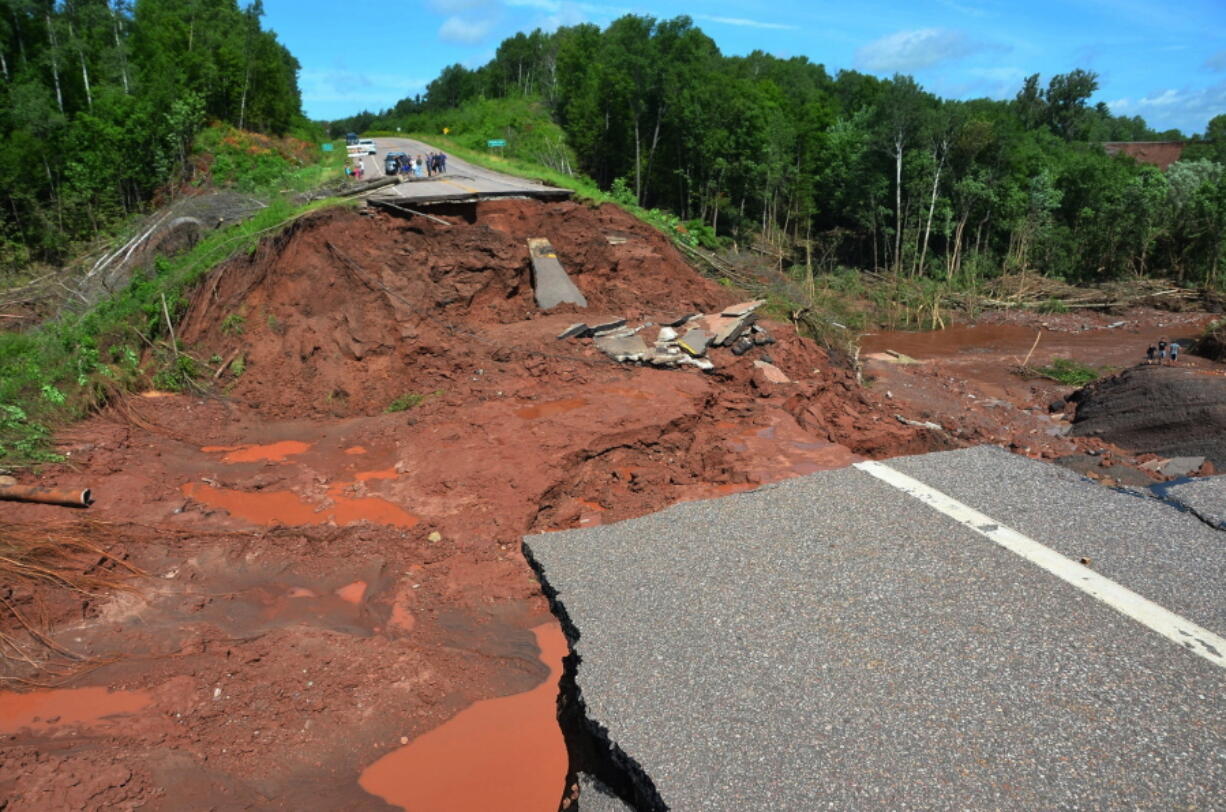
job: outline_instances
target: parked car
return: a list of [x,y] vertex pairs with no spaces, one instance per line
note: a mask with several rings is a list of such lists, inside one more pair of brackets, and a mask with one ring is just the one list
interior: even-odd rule
[[402,160],[408,158],[405,152],[390,152],[385,157],[385,174],[389,176],[398,174],[401,170]]
[[361,139],[358,143],[359,146],[365,148],[367,154],[376,154],[377,148],[373,139]]

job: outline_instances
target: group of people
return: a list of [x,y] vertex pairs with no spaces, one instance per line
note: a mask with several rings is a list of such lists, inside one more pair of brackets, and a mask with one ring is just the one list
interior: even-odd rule
[[1161,338],[1156,345],[1152,344],[1147,348],[1146,355],[1146,364],[1152,364],[1156,362],[1160,365],[1166,365],[1169,359],[1170,365],[1176,365],[1178,361],[1180,346],[1177,342],[1168,342],[1166,338]]
[[440,151],[424,155],[420,154],[416,156],[402,155],[397,158],[398,168],[397,174],[407,174],[418,178],[434,176],[446,172],[446,155]]
[[[395,158],[397,169],[396,174],[402,174],[420,178],[446,173],[446,154],[441,152],[436,152],[425,155],[410,156],[401,154]],[[363,158],[354,158],[352,165],[345,165],[345,176],[359,180],[363,180],[366,171]]]

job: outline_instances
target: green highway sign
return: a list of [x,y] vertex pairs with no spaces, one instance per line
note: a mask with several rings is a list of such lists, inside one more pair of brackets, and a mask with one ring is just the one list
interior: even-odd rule
[[322,143],[322,150],[328,152],[333,151],[333,143]]
[[508,144],[505,139],[491,139],[487,141],[487,147],[493,148],[496,147],[504,147]]

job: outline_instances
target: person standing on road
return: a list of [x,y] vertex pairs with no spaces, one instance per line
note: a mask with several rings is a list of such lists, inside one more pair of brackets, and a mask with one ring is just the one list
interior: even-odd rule
[[440,173],[445,175],[446,171],[446,154],[442,152],[439,153],[440,167]]
[[1177,365],[1180,346],[1177,342],[1171,341],[1169,348],[1170,358],[1172,367]]
[[1168,343],[1165,337],[1159,339],[1158,346],[1159,365],[1165,365],[1167,357],[1167,345]]
[[1151,343],[1147,348],[1146,353],[1146,363],[1150,365],[1154,363],[1156,357],[1157,349],[1156,345]]

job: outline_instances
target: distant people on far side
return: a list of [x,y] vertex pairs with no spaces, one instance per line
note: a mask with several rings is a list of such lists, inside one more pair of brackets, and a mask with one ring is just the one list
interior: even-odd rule
[[1155,344],[1151,343],[1147,348],[1146,353],[1146,364],[1152,365],[1155,361],[1157,353],[1157,348]]
[[1167,351],[1168,343],[1167,338],[1163,337],[1158,340],[1158,349],[1159,365],[1165,365],[1167,357]]
[[1169,346],[1169,354],[1172,367],[1173,366],[1177,365],[1180,346],[1177,342],[1172,341]]

